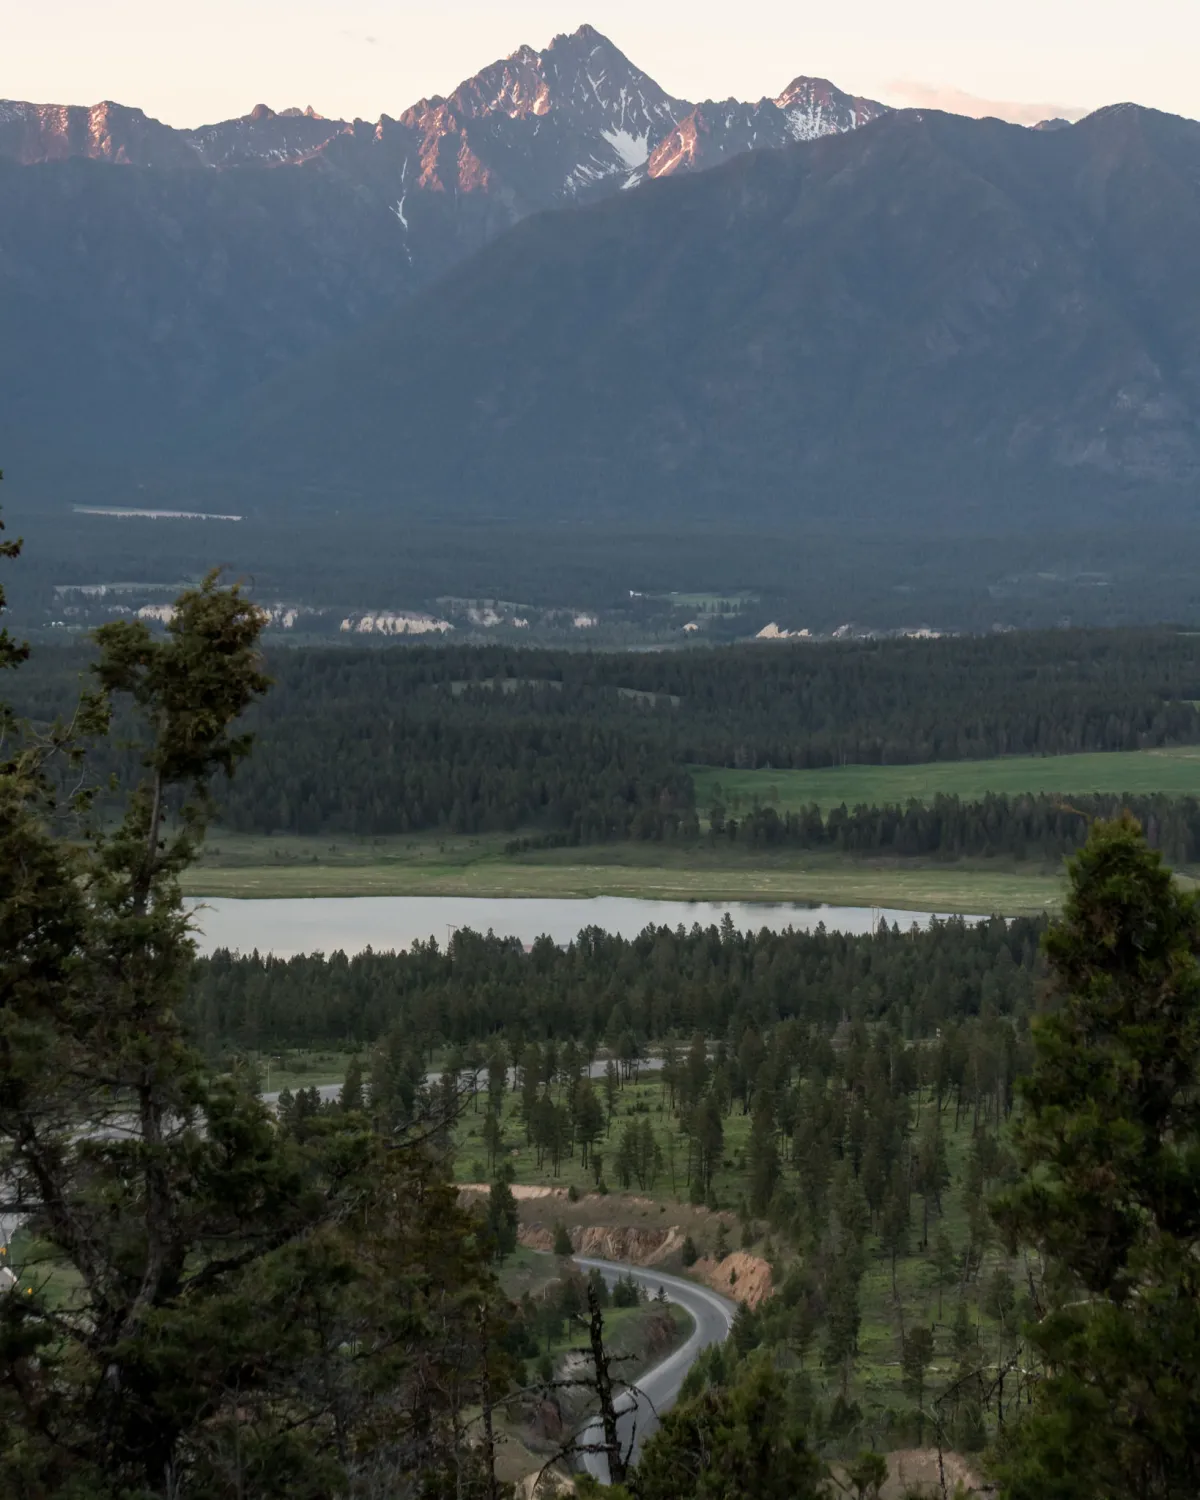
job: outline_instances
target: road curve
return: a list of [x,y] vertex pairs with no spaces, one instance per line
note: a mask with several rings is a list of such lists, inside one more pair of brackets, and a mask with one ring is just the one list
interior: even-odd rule
[[[599,1269],[610,1286],[620,1277],[630,1275],[654,1297],[662,1287],[668,1300],[683,1307],[693,1317],[694,1330],[684,1344],[638,1380],[639,1400],[628,1391],[618,1399],[619,1429],[623,1446],[628,1447],[632,1437],[634,1461],[646,1437],[657,1427],[656,1412],[661,1414],[676,1401],[685,1376],[703,1349],[727,1339],[737,1311],[735,1303],[699,1284],[649,1268],[578,1256],[574,1262],[585,1270]],[[604,1484],[610,1481],[607,1456],[601,1452],[582,1455],[580,1459],[587,1472]],[[587,1423],[578,1440],[583,1443],[603,1443],[603,1432],[599,1417]]]

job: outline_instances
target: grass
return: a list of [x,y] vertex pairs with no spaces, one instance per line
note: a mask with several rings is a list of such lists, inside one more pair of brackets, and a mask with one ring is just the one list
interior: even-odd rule
[[905,803],[911,798],[927,801],[940,792],[974,800],[988,793],[1165,793],[1184,796],[1200,794],[1200,745],[1150,750],[886,766],[856,765],[809,770],[773,770],[745,771],[693,766],[698,806],[705,810],[718,798],[731,810],[759,803],[784,810],[797,809],[815,802],[823,811],[839,805]]
[[636,843],[504,855],[505,836],[349,840],[232,836],[216,831],[202,863],[185,875],[185,888],[190,895],[209,897],[272,897],[441,896],[587,898],[601,896],[721,902],[801,902],[969,913],[1019,915],[1055,909],[1061,900],[1062,882],[1059,871],[1030,863],[872,860],[806,851],[773,853]]
[[[608,1137],[599,1143],[613,1194],[596,1195],[591,1174],[583,1170],[578,1155],[564,1160],[556,1177],[548,1162],[539,1169],[516,1114],[516,1094],[508,1094],[503,1111],[508,1159],[520,1184],[565,1188],[575,1184],[581,1195],[578,1202],[532,1200],[522,1204],[522,1219],[650,1229],[677,1225],[692,1236],[702,1255],[714,1251],[719,1218],[686,1203],[686,1148],[676,1120],[667,1113],[661,1079],[647,1076],[622,1088]],[[984,1309],[984,1288],[993,1271],[1009,1264],[998,1246],[988,1251],[981,1271],[965,1286],[944,1287],[940,1302],[930,1251],[920,1249],[922,1214],[920,1197],[913,1195],[911,1253],[898,1259],[897,1286],[905,1327],[921,1321],[935,1331],[935,1354],[926,1385],[930,1398],[952,1380],[951,1328],[960,1293],[979,1329],[984,1358],[995,1360],[1003,1341],[1001,1327]],[[860,1289],[861,1322],[858,1357],[850,1391],[885,1448],[887,1413],[911,1411],[912,1397],[903,1388],[899,1359],[900,1318],[892,1289],[890,1265],[873,1233],[867,1238],[867,1266]],[[611,1168],[624,1124],[650,1118],[665,1158],[673,1139],[677,1173],[674,1185],[667,1167],[645,1189],[633,1182],[627,1194],[616,1191]],[[942,1229],[957,1251],[966,1243],[968,1232],[962,1188],[972,1135],[971,1113],[964,1113],[956,1129],[952,1108],[943,1117],[951,1184],[943,1196],[943,1214],[930,1220],[930,1248]],[[724,1120],[724,1150],[713,1185],[730,1249],[740,1248],[742,1237],[734,1216],[745,1189],[744,1155],[751,1123],[736,1104]],[[459,1180],[486,1180],[481,1166],[480,1115],[466,1115],[456,1140]],[[782,1275],[798,1254],[758,1225],[749,1249],[752,1254],[767,1254]],[[822,1369],[818,1338],[805,1363],[815,1382],[831,1396],[837,1380]],[[535,1256],[524,1250],[510,1274],[520,1277],[543,1277]],[[681,1266],[663,1264],[663,1269],[687,1274]],[[923,1110],[931,1107],[931,1095],[924,1095]]]
[[[1058,909],[1063,891],[1060,871],[1034,862],[869,859],[806,851],[774,853],[643,843],[539,851],[513,856],[504,853],[511,834],[401,836],[370,839],[242,835],[216,830],[199,865],[184,877],[188,894],[213,897],[473,896],[534,898],[615,896],[670,900],[806,902],[966,913],[1020,915]],[[825,810],[843,803],[903,803],[944,793],[975,799],[989,792],[1197,794],[1200,790],[1200,746],[1156,750],[897,766],[852,766],[806,771],[743,771],[694,767],[698,805],[704,811],[718,798],[733,812],[760,803],[792,810],[815,802]]]
[[280,1052],[252,1054],[252,1060],[256,1063],[264,1092],[275,1092],[342,1083],[351,1056],[345,1052],[291,1049]]

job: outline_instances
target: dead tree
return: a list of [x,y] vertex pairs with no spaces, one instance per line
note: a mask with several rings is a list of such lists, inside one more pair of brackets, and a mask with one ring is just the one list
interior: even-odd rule
[[610,1369],[610,1358],[603,1343],[603,1318],[595,1288],[589,1284],[588,1293],[590,1346],[595,1375],[595,1387],[600,1407],[604,1436],[604,1446],[608,1456],[609,1480],[611,1484],[623,1484],[627,1474],[627,1459],[621,1447],[616,1408],[613,1392],[614,1384]]

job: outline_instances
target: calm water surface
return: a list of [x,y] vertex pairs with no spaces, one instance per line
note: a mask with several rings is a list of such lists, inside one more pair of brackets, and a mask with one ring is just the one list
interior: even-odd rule
[[211,898],[195,905],[199,947],[206,954],[220,947],[245,952],[256,950],[283,956],[319,952],[405,949],[415,941],[435,938],[443,945],[458,926],[514,937],[527,945],[543,934],[564,945],[589,926],[632,938],[649,925],[685,926],[719,924],[727,911],[741,930],[812,929],[822,922],[828,929],[852,934],[870,932],[883,918],[906,929],[915,923],[924,928],[932,919],[930,914],[883,908],[668,901],[615,897],[583,899],[435,897],[266,898],[262,899]]

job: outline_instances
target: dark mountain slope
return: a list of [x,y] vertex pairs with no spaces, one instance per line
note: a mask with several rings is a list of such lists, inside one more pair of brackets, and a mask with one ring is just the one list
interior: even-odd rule
[[189,414],[206,413],[315,348],[390,310],[405,288],[408,269],[397,257],[392,216],[359,202],[351,186],[328,174],[260,169],[226,172],[115,168],[87,160],[70,160],[34,169],[0,162],[0,449],[12,470],[68,447],[84,459],[138,445]]
[[[191,130],[175,130],[135,109],[109,102],[87,108],[0,100],[0,451],[12,471],[91,496],[103,468],[122,489],[122,464],[144,460],[152,439],[165,450],[195,415],[238,402],[265,377],[377,317],[532,213],[616,195],[642,178],[703,166],[751,147],[852,128],[881,107],[848,97],[822,81],[798,79],[777,100],[708,114],[698,134],[690,103],[672,98],[594,28],[585,25],[538,51],[524,46],[444,95],[423,99],[396,118],[347,122],[259,105],[247,116]],[[661,152],[679,120],[686,124],[679,150]],[[84,477],[83,489],[61,470],[62,458]]]
[[1004,526],[1147,514],[1160,518],[1193,508],[1200,474],[1200,284],[1200,124],[1120,106],[1059,133],[929,113],[894,113],[850,134],[738,159],[709,173],[664,180],[590,208],[526,221],[335,360],[272,388],[224,443],[225,462],[264,500],[298,494],[455,516],[739,518],[747,522],[828,518],[851,527],[885,515],[895,522]]

